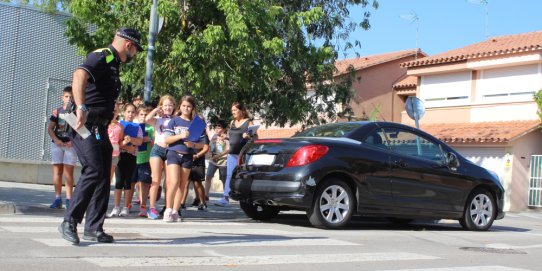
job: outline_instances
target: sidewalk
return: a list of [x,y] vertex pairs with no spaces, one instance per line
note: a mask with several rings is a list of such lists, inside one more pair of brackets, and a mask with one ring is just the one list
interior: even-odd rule
[[[0,215],[5,214],[43,214],[48,213],[52,215],[59,216],[63,214],[66,209],[50,209],[49,206],[55,198],[53,185],[33,184],[20,183],[0,181]],[[207,211],[198,211],[196,207],[189,206],[193,200],[193,192],[191,191],[187,200],[187,210],[183,210],[183,216],[187,218],[218,219],[245,219],[247,218],[239,206],[238,202],[230,201],[230,205],[227,207],[214,206],[213,203],[219,200],[222,194],[215,193],[211,193]],[[129,218],[138,218],[137,214],[139,210],[139,205],[134,205]],[[108,212],[113,208],[113,193],[114,189],[111,190]],[[156,205],[161,209],[164,204],[163,195]],[[65,195],[63,190],[63,197]]]

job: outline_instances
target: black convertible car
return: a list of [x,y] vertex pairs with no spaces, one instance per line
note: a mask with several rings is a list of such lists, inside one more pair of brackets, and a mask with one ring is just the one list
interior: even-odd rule
[[238,200],[243,211],[253,219],[264,220],[276,217],[281,210],[305,210],[312,225],[321,228],[339,228],[346,225],[353,215],[377,216],[386,217],[395,222],[407,223],[416,218],[447,219],[457,219],[466,230],[488,230],[496,219],[504,218],[503,205],[504,190],[496,174],[470,162],[444,143],[424,132],[402,124],[387,122],[346,122],[323,125],[308,129],[290,138],[282,139],[263,139],[248,143],[242,150],[230,184],[232,199]]

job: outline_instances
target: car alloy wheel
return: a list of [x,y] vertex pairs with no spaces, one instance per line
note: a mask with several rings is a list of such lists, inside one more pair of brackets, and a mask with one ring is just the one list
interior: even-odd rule
[[314,202],[312,208],[307,212],[310,222],[315,226],[321,228],[338,228],[342,227],[348,223],[352,215],[354,203],[354,198],[350,187],[343,181],[335,179],[330,179],[317,189]]
[[463,217],[460,221],[460,224],[466,229],[476,231],[483,231],[489,229],[494,221],[496,212],[495,203],[492,195],[487,191],[483,189],[477,189],[472,193],[467,202],[464,213]]

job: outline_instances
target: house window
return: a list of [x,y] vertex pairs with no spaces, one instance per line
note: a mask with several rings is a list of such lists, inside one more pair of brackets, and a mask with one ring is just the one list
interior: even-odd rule
[[460,72],[456,73],[421,76],[420,94],[421,98],[425,100],[426,107],[437,107],[461,105],[465,105],[470,103],[471,85],[471,72]]
[[539,89],[542,88],[542,82],[540,72],[540,68],[538,64],[529,65],[483,70],[481,73],[481,80],[478,81],[476,98],[478,102],[507,102],[528,101],[532,101],[533,94]]

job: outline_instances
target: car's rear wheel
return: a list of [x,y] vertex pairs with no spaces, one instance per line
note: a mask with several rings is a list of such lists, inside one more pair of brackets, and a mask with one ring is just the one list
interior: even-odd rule
[[351,219],[355,204],[355,200],[351,189],[345,182],[337,179],[329,179],[319,186],[315,193],[312,207],[307,211],[307,215],[311,224],[316,227],[321,228],[325,228],[336,229],[345,226]]
[[496,215],[496,206],[495,201],[491,193],[484,189],[477,189],[472,192],[467,201],[464,212],[463,217],[459,221],[460,223],[465,229],[475,231],[484,231],[489,229],[492,225],[495,219]]
[[266,205],[258,205],[253,203],[241,202],[240,201],[240,206],[241,208],[248,217],[253,219],[256,220],[269,220],[274,218],[279,214],[280,210],[278,207]]

